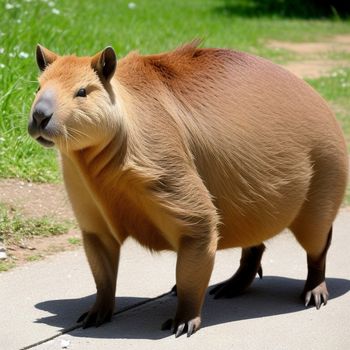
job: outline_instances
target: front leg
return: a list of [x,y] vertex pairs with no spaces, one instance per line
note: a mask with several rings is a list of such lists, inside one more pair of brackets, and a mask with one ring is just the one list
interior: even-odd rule
[[119,257],[120,244],[117,241],[117,237],[113,236],[100,211],[88,187],[80,173],[79,168],[65,155],[61,153],[63,174],[68,195],[77,220],[82,231],[85,251],[95,282],[97,289],[97,296],[95,304],[90,311],[83,314],[78,320],[78,322],[83,321],[84,328],[94,325],[98,326],[104,322],[110,320],[114,310],[116,280]]
[[110,321],[114,312],[116,281],[119,258],[120,247],[116,240],[112,236],[102,235],[87,232],[83,232],[83,238],[84,246],[88,261],[93,274],[97,290],[97,294],[95,303],[89,312],[84,313],[78,320],[78,322],[83,322],[83,329],[94,325],[97,327],[106,322]]
[[177,309],[175,319],[166,321],[163,325],[162,329],[168,329],[172,327],[176,337],[186,332],[188,337],[194,333],[200,328],[201,322],[201,311],[209,281],[213,267],[217,243],[217,232],[211,232],[208,237],[183,237],[181,241],[178,253],[176,271],[176,281],[178,301]]

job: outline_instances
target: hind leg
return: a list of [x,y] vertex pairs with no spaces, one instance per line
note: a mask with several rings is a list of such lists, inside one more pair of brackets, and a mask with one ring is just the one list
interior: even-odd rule
[[319,309],[323,300],[324,306],[327,303],[329,295],[326,284],[325,279],[326,259],[326,255],[331,242],[332,234],[332,226],[328,234],[328,239],[324,250],[320,257],[316,260],[312,257],[308,255],[307,257],[308,273],[306,282],[302,296],[304,298],[306,307],[308,305],[312,297],[317,309]]
[[223,298],[230,298],[238,295],[242,293],[250,286],[258,272],[261,279],[262,277],[261,259],[265,248],[264,244],[260,245],[242,249],[242,253],[239,267],[235,274],[229,279],[221,283],[210,291],[210,294],[214,294],[214,299]]
[[307,266],[308,270],[307,277],[302,296],[306,307],[312,300],[318,310],[322,304],[326,305],[329,295],[327,288],[325,279],[326,261],[326,255],[332,239],[332,225],[330,229],[318,227],[318,232],[314,229],[308,232],[292,226],[291,229],[299,242],[307,252]]
[[327,252],[331,242],[332,236],[332,226],[330,230],[329,230],[326,244],[321,254],[317,257],[307,254],[307,263],[308,271],[307,278],[304,289],[302,295],[306,307],[310,302],[312,298],[317,309],[319,309],[322,303],[326,305],[329,295],[325,281],[326,259]]
[[302,296],[303,296],[306,307],[312,299],[318,310],[322,303],[326,304],[328,299],[328,293],[325,280],[326,260],[326,255],[332,239],[332,225],[342,201],[346,186],[347,180],[347,164],[348,160],[345,150],[344,144],[340,144],[318,150],[313,153],[313,175],[305,201],[298,215],[289,227],[298,241],[305,250],[307,254],[307,263],[308,271],[307,278]]

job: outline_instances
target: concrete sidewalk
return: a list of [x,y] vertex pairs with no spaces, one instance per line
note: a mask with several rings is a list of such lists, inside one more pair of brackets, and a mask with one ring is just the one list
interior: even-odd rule
[[[94,284],[83,250],[58,254],[43,261],[31,264],[0,275],[0,349],[8,350],[30,347],[37,349],[61,349],[63,345],[70,349],[181,349],[186,346],[191,349],[334,349],[345,350],[350,349],[350,243],[350,209],[343,209],[339,214],[334,227],[333,243],[329,252],[327,264],[327,281],[331,299],[326,307],[305,309],[299,298],[306,274],[306,255],[290,234],[284,233],[269,241],[262,263],[264,272],[263,280],[256,279],[246,294],[230,300],[214,300],[208,295],[203,310],[202,329],[189,339],[184,336],[177,339],[167,331],[160,331],[161,323],[175,314],[176,297],[166,294],[174,284],[176,255],[171,252],[153,255],[130,240],[123,246],[117,286],[117,313],[110,324],[84,330],[76,327],[75,320],[84,312],[88,310],[94,300]],[[229,277],[239,265],[240,249],[218,252],[214,271],[210,284],[212,285]]]

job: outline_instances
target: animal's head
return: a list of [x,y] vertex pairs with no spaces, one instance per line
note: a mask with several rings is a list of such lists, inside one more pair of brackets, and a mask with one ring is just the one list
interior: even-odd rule
[[28,128],[29,134],[43,146],[50,147],[55,145],[62,150],[77,150],[95,145],[109,137],[115,131],[116,123],[114,116],[114,97],[111,82],[117,64],[115,52],[110,46],[92,57],[60,56],[39,45],[36,50],[36,59],[41,73],[39,77],[39,88],[32,106],[30,116]]

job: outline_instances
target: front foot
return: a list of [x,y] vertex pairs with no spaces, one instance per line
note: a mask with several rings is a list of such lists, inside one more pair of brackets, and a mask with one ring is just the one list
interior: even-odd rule
[[185,333],[187,334],[187,337],[189,337],[193,334],[198,330],[199,330],[201,323],[201,319],[200,317],[196,317],[196,318],[186,321],[177,320],[169,319],[162,324],[161,329],[164,330],[170,330],[174,333],[176,338],[180,336]]
[[325,306],[326,305],[329,297],[329,295],[325,281],[323,281],[317,286],[311,290],[304,290],[302,297],[303,298],[305,302],[305,306],[307,307],[311,301],[313,301],[315,306],[316,306],[316,309],[320,309],[322,302]]
[[101,303],[95,303],[91,310],[82,314],[77,321],[77,323],[81,323],[82,321],[82,327],[83,329],[88,328],[92,326],[98,327],[100,326],[104,323],[110,322],[111,321],[114,310],[114,299],[113,302],[105,303],[107,302]]

